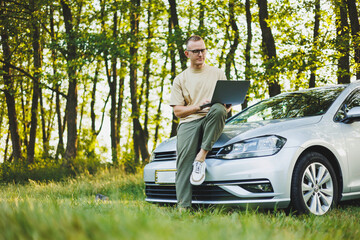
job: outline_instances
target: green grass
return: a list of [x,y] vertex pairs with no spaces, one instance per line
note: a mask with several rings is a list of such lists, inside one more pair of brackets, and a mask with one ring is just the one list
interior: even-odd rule
[[[260,211],[226,207],[203,207],[193,211],[180,213],[175,207],[161,206],[145,202],[144,187],[141,174],[133,175],[127,175],[115,170],[100,173],[95,176],[85,176],[61,182],[41,183],[31,182],[25,185],[9,184],[0,186],[0,239],[134,239],[301,239],[360,239],[360,226],[359,222],[360,210],[358,202],[342,205],[325,216],[318,217],[312,216],[298,216],[290,214],[286,214],[282,211]],[[109,201],[95,201],[95,196],[98,192],[109,197]]]

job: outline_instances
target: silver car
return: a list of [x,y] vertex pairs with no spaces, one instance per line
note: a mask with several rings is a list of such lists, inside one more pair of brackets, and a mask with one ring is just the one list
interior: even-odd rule
[[[360,80],[347,85],[340,85],[316,88],[281,94],[258,103],[246,109],[229,119],[221,136],[206,159],[207,166],[205,182],[199,186],[193,186],[193,204],[229,204],[243,206],[251,205],[266,208],[286,208],[290,206],[297,212],[321,215],[326,213],[340,201],[345,200],[360,198]],[[153,153],[151,162],[144,167],[144,178],[146,189],[146,201],[162,203],[176,203],[175,181],[176,173],[176,138],[171,138],[160,144]]]

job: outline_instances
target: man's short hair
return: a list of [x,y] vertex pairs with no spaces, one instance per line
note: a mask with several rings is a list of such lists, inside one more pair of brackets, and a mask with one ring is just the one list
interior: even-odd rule
[[189,42],[192,41],[198,41],[203,40],[203,38],[197,35],[192,35],[192,36],[188,38],[185,44],[186,44],[186,49],[187,47]]

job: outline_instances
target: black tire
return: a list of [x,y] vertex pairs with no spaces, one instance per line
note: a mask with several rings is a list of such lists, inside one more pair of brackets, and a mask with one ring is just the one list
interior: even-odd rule
[[331,209],[337,205],[339,196],[338,191],[339,191],[337,178],[332,166],[324,155],[317,152],[308,152],[301,156],[294,169],[291,185],[291,207],[298,213],[309,213],[317,215],[322,215],[326,213]]

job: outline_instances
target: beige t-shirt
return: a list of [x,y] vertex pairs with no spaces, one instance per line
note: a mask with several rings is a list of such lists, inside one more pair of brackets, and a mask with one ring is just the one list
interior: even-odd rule
[[[201,69],[196,69],[188,68],[177,76],[174,80],[173,85],[171,91],[170,106],[174,106],[179,105],[184,106],[197,105],[201,105],[205,99],[211,100],[216,83],[219,80],[226,80],[226,77],[223,71],[215,67],[206,65]],[[180,118],[180,123],[193,121],[200,118],[205,116],[209,110],[209,108],[206,108],[194,114],[192,114],[184,118]]]

